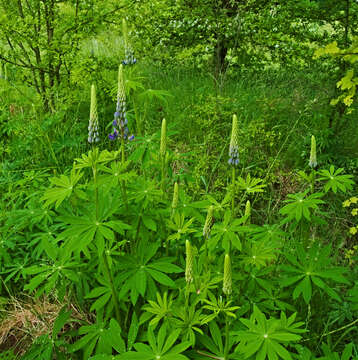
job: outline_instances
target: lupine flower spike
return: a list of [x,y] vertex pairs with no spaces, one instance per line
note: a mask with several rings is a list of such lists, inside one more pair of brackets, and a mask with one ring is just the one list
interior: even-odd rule
[[236,166],[239,164],[238,141],[238,123],[237,116],[233,114],[232,128],[230,144],[229,149],[229,159],[228,163],[231,165]]
[[161,184],[161,188],[164,194],[165,191],[166,171],[168,165],[169,157],[169,156],[166,150],[167,141],[166,136],[166,121],[164,118],[162,121],[161,131],[160,148],[161,169],[161,177],[162,175]]
[[96,90],[94,85],[92,83],[91,90],[91,97],[90,112],[90,116],[88,130],[88,142],[90,143],[99,142],[100,139],[98,129],[99,131],[98,122],[97,104],[96,95]]
[[114,113],[113,128],[113,133],[109,135],[109,140],[114,140],[120,138],[132,140],[134,139],[134,135],[128,136],[128,122],[126,114],[126,100],[124,83],[123,70],[123,66],[120,64],[118,74],[118,88],[117,97],[116,112]]
[[174,190],[172,204],[172,211],[174,212],[176,209],[178,205],[179,190],[179,186],[177,182],[175,182],[174,186]]
[[125,60],[122,61],[122,64],[125,65],[132,65],[136,63],[137,61],[135,57],[134,59],[134,53],[132,48],[129,42],[128,37],[128,33],[127,24],[125,19],[123,19],[122,28],[124,40],[125,50]]
[[162,120],[161,133],[160,150],[160,156],[163,158],[161,159],[165,159],[166,151],[166,145],[167,141],[166,136],[166,119],[164,119]]
[[185,279],[187,283],[188,284],[192,283],[194,279],[193,265],[194,261],[193,250],[192,248],[189,240],[186,240],[186,262],[185,275]]
[[316,147],[316,141],[314,136],[312,134],[311,141],[311,145],[310,156],[309,165],[311,168],[315,168],[317,165]]
[[251,204],[249,200],[247,200],[245,207],[245,211],[244,215],[248,217],[247,218],[246,223],[249,224],[250,224],[251,210]]
[[203,235],[205,238],[209,238],[210,236],[211,229],[213,224],[213,220],[214,206],[211,205],[208,210],[206,219],[205,224],[203,230]]
[[225,257],[224,264],[224,268],[223,287],[223,293],[226,295],[230,295],[232,292],[232,277],[231,262],[229,254],[226,254]]

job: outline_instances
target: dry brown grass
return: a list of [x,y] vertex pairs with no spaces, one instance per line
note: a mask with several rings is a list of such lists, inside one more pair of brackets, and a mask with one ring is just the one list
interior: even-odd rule
[[[3,320],[0,323],[0,350],[12,349],[16,354],[24,354],[29,347],[37,337],[51,332],[55,321],[60,311],[64,304],[57,301],[51,301],[46,297],[36,299],[30,298],[25,301],[12,298],[9,302],[8,310],[4,310]],[[71,326],[76,326],[79,320],[85,320],[85,316],[78,311],[72,303],[69,307],[71,311],[71,318],[74,319]]]

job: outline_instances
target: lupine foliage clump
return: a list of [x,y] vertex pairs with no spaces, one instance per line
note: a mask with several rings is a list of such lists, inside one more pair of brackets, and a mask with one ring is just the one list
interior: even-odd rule
[[[34,359],[41,353],[44,359],[159,359],[303,359],[327,359],[316,355],[318,338],[324,355],[332,351],[328,339],[336,341],[335,348],[343,353],[342,358],[347,360],[355,351],[355,343],[346,341],[340,333],[356,332],[357,286],[355,272],[349,269],[355,264],[354,249],[349,254],[349,263],[339,262],[335,244],[326,237],[326,209],[339,192],[345,196],[353,190],[352,176],[342,174],[343,170],[331,166],[327,169],[317,167],[315,140],[312,136],[310,163],[314,176],[301,170],[302,188],[298,192],[289,194],[279,207],[276,221],[269,223],[256,216],[258,198],[262,196],[268,184],[263,178],[251,177],[250,171],[242,169],[240,175],[227,173],[228,185],[221,198],[208,194],[197,200],[191,198],[184,183],[179,185],[170,169],[172,158],[166,120],[162,120],[161,136],[146,159],[131,156],[129,144],[119,143],[118,149],[110,150],[94,146],[75,161],[69,171],[42,180],[39,196],[24,200],[24,209],[11,212],[2,225],[3,284],[9,292],[21,290],[35,297],[54,297],[64,305],[55,320],[52,332],[45,332],[24,349],[15,346],[15,351],[22,354],[22,359]],[[116,137],[126,138],[126,111],[122,65],[120,66],[115,127],[119,126]],[[238,117],[234,115],[229,151],[231,165],[238,169]],[[94,87],[92,85],[89,129],[92,140],[94,132],[101,128],[97,115]],[[331,317],[343,303],[347,311],[334,326],[323,325],[322,320]],[[76,304],[88,317],[75,327],[70,304]],[[357,202],[354,196],[342,204],[346,207]],[[95,139],[102,137],[95,132]]]
[[[164,56],[154,61],[162,72],[135,58],[132,44],[144,32],[139,21],[129,33],[124,17],[121,23],[120,56],[105,56],[105,38],[89,59],[83,58],[83,68],[74,67],[67,73],[84,86],[80,98],[92,94],[83,104],[86,110],[63,124],[73,109],[65,106],[49,115],[41,113],[35,103],[28,108],[10,103],[7,116],[0,115],[1,146],[0,189],[0,359],[47,360],[184,360],[189,359],[246,360],[358,360],[358,237],[357,173],[353,155],[342,166],[326,141],[341,123],[335,118],[316,117],[315,122],[327,120],[328,127],[321,131],[310,121],[318,100],[302,101],[294,84],[288,107],[282,110],[288,90],[269,98],[275,78],[267,77],[267,92],[253,101],[245,82],[230,99],[220,87],[225,81],[226,60],[218,61],[223,45],[232,46],[230,38],[210,37],[215,43],[214,75],[206,76],[203,87],[187,68],[172,77],[172,93],[154,88],[161,78],[169,79],[174,67],[166,66]],[[268,10],[270,23],[277,13],[263,4],[259,11],[229,1],[221,15],[222,2],[215,9],[220,15],[215,24],[230,29],[237,25],[238,18],[229,15],[239,7],[259,19]],[[24,67],[31,58],[17,56],[7,65],[0,64],[0,84],[25,94],[15,83],[14,63]],[[73,23],[77,32],[88,24],[89,4],[78,2]],[[54,68],[42,65],[40,56],[30,84],[50,80]],[[171,35],[186,36],[194,25],[176,21],[173,13],[168,24],[176,29]],[[91,9],[115,27],[119,19],[110,16],[119,9],[105,6]],[[351,107],[357,80],[351,76],[342,79],[341,89],[348,91]],[[50,25],[47,34],[45,55],[50,65],[53,55],[66,56],[53,50]],[[213,19],[198,25],[199,35],[206,40]],[[42,42],[31,42],[27,35],[24,50],[33,49],[35,56]],[[55,106],[52,85],[43,95],[49,106]],[[326,47],[323,53],[348,56],[336,46]],[[227,59],[233,63],[243,61],[236,52],[227,52]],[[71,5],[57,9],[65,17],[72,13]],[[248,30],[255,39],[255,33],[242,21],[242,37]],[[40,27],[23,16],[22,21],[29,27]],[[178,64],[186,57],[184,50],[176,54]],[[31,157],[20,157],[30,151],[26,145],[31,136]],[[213,81],[212,94],[207,94],[207,81]],[[193,50],[195,55],[208,50],[199,46]],[[10,48],[16,46],[11,41],[12,31],[7,34]],[[35,166],[43,158],[48,159],[43,167]],[[52,12],[44,2],[38,9]],[[153,2],[147,14],[161,4]],[[152,43],[161,30],[154,29]],[[86,46],[75,46],[85,54]],[[336,150],[344,139],[336,139]],[[158,48],[170,38],[164,36]],[[189,6],[195,14],[197,3]],[[210,3],[202,6],[210,13]],[[296,27],[299,31],[302,23],[294,22]],[[176,2],[174,10],[185,2]],[[136,9],[142,4],[129,3]],[[279,46],[288,41],[283,36]],[[299,101],[305,104],[296,111]],[[283,114],[293,107],[288,117]],[[191,102],[184,106],[186,96]],[[87,126],[87,140],[83,135]],[[185,78],[189,85],[184,89]]]

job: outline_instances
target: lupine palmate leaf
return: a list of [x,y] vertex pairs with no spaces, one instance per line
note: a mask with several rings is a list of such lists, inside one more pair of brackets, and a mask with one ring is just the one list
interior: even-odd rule
[[244,190],[247,194],[258,193],[260,193],[264,191],[264,187],[266,187],[266,184],[263,184],[263,179],[257,178],[251,178],[250,174],[249,173],[245,179],[239,176],[237,180],[237,185],[240,190]]
[[302,245],[298,245],[296,255],[285,253],[286,258],[290,264],[282,265],[281,268],[285,276],[279,280],[282,287],[289,287],[295,284],[292,294],[294,299],[298,299],[301,294],[307,304],[311,301],[312,293],[312,285],[315,285],[335,300],[341,301],[340,297],[336,291],[326,283],[327,280],[331,280],[331,282],[349,284],[349,282],[344,275],[347,271],[344,267],[334,267],[331,265],[332,259],[330,258],[331,246],[320,248],[317,243],[312,245],[309,249],[304,249]]
[[286,215],[285,221],[290,221],[294,219],[298,222],[304,218],[307,220],[311,220],[311,215],[313,211],[318,209],[318,205],[324,204],[324,201],[320,199],[324,194],[322,193],[314,193],[308,196],[308,190],[302,193],[291,194],[287,195],[288,199],[284,201],[288,204],[281,208],[280,211],[281,214]]
[[132,351],[119,355],[118,360],[125,360],[135,359],[142,360],[154,360],[158,359],[169,360],[188,360],[188,358],[181,354],[192,344],[188,341],[181,342],[175,346],[175,344],[179,337],[180,333],[180,329],[172,330],[171,328],[168,332],[167,325],[162,325],[157,334],[154,333],[153,329],[150,325],[147,332],[147,337],[149,345],[142,343],[133,344],[136,352]]
[[62,175],[59,177],[55,177],[50,180],[53,186],[45,191],[45,193],[42,198],[43,201],[45,201],[45,206],[48,206],[54,203],[57,209],[65,199],[70,197],[73,191],[75,186],[83,175],[84,174],[75,170],[71,170],[70,176]]
[[354,183],[352,175],[344,175],[340,174],[345,170],[341,168],[336,170],[332,164],[329,170],[320,170],[318,174],[322,176],[316,180],[325,182],[324,191],[327,192],[331,189],[335,194],[339,190],[345,193],[349,190],[352,190]]
[[172,263],[173,259],[168,257],[157,260],[152,260],[158,250],[159,244],[150,244],[143,242],[143,245],[139,244],[137,256],[127,255],[122,256],[118,269],[120,270],[124,270],[118,280],[123,283],[119,294],[119,298],[124,297],[129,291],[132,303],[136,304],[139,295],[144,296],[150,299],[154,298],[157,291],[157,287],[156,283],[173,288],[177,286],[174,282],[167,274],[174,273],[179,273],[183,271],[180,267]]
[[245,360],[255,355],[255,359],[282,359],[287,360],[292,359],[291,353],[287,350],[287,346],[291,343],[299,341],[302,337],[297,334],[305,331],[299,328],[304,324],[302,323],[294,323],[295,318],[295,314],[288,319],[284,313],[281,313],[281,319],[269,318],[268,320],[265,315],[259,310],[257,306],[254,306],[254,311],[250,318],[251,319],[239,319],[247,329],[244,331],[235,332],[238,341],[240,342],[236,349],[243,357]]

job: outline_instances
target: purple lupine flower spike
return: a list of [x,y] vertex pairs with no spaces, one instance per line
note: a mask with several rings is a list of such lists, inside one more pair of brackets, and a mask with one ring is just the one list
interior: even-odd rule
[[123,23],[122,27],[124,40],[125,54],[125,58],[122,62],[123,65],[134,65],[137,61],[136,57],[135,59],[134,57],[134,53],[128,38],[128,31],[126,21],[127,20],[123,19]]
[[123,65],[120,65],[118,75],[118,88],[117,99],[116,110],[114,114],[113,127],[113,133],[109,135],[109,140],[114,140],[118,138],[123,138],[125,141],[128,137],[129,130],[128,129],[128,122],[126,114],[126,101],[124,85],[123,72]]
[[238,138],[238,123],[237,116],[233,114],[232,130],[230,143],[229,150],[229,159],[228,161],[229,165],[237,166],[239,163],[239,159]]

